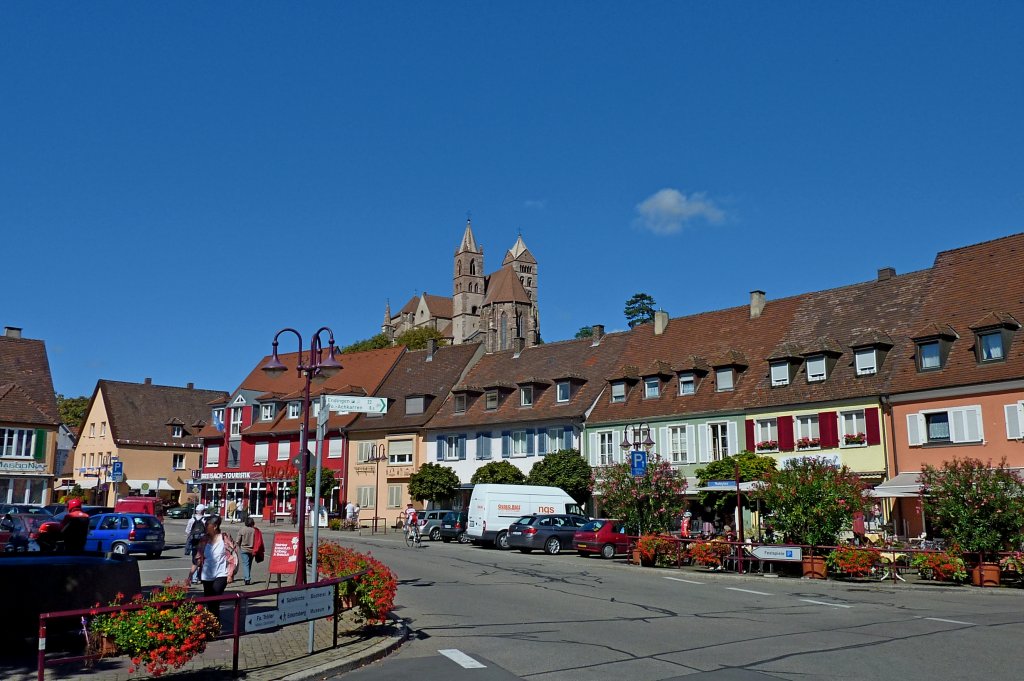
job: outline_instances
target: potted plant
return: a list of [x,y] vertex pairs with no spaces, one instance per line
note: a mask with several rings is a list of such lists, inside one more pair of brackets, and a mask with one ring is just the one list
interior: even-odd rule
[[[323,540],[319,544],[317,571],[322,575],[329,577],[341,577],[366,570],[367,574],[341,584],[339,590],[342,601],[350,607],[358,607],[362,615],[371,623],[384,623],[394,606],[394,599],[397,592],[397,579],[392,571],[384,564],[369,554],[364,554],[342,546],[335,542]],[[311,549],[307,549],[307,562],[312,559]]]
[[[136,594],[129,604],[142,606],[137,609],[126,610],[94,616],[88,628],[90,652],[102,656],[123,654],[132,657],[129,672],[133,673],[143,667],[155,676],[180,667],[196,655],[204,651],[208,642],[214,640],[220,632],[220,620],[203,606],[188,599],[188,580],[176,584],[169,577],[163,581],[166,586],[154,588],[148,595]],[[118,594],[109,606],[123,605],[124,594]]]
[[844,434],[844,443],[847,445],[858,445],[866,443],[866,433],[858,433],[856,434]]
[[722,540],[714,539],[716,540],[705,540],[693,542],[688,547],[688,555],[694,563],[712,568],[720,567],[724,559],[731,555],[733,551],[733,546]]
[[920,475],[922,504],[935,529],[950,543],[959,547],[964,553],[977,554],[980,563],[972,569],[972,583],[978,586],[995,586],[999,584],[1000,567],[996,557],[999,552],[1019,548],[1024,538],[1024,479],[1016,471],[1008,468],[1005,458],[997,466],[975,459],[965,458],[944,462],[942,467],[924,466]]
[[820,439],[818,438],[802,437],[797,440],[795,444],[797,449],[805,449],[820,448]]
[[670,555],[675,555],[676,551],[676,541],[671,537],[663,535],[649,534],[640,537],[637,542],[635,550],[638,554],[640,564],[646,566],[653,566],[661,562]]
[[851,528],[853,513],[862,512],[869,506],[860,478],[845,466],[838,467],[818,458],[802,457],[787,461],[782,469],[768,472],[765,477],[765,484],[753,493],[764,503],[771,514],[773,528],[786,542],[809,546],[803,562],[805,576],[824,579],[826,567],[824,556],[815,555],[816,547],[835,545],[841,532]]
[[877,548],[847,545],[838,547],[830,553],[826,560],[827,566],[836,572],[853,577],[864,577],[872,573],[880,559],[880,552]]
[[939,551],[933,552],[929,551],[916,554],[911,561],[911,566],[917,569],[922,578],[943,581],[962,582],[966,580],[968,575],[964,561],[955,551]]
[[755,447],[757,451],[778,451],[778,441],[772,440],[767,440],[756,443]]

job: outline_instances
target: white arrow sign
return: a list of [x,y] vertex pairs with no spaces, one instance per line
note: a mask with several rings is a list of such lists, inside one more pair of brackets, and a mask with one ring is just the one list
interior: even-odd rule
[[772,561],[802,561],[802,548],[797,546],[768,546],[762,545],[754,547],[749,550],[752,555],[759,560]]
[[387,402],[386,398],[328,395],[323,397],[324,401],[324,408],[330,411],[337,412],[345,412],[376,413],[383,414],[387,413]]

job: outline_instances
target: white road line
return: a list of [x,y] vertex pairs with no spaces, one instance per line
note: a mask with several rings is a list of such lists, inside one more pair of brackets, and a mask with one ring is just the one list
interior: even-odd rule
[[688,584],[703,585],[704,582],[690,580],[672,577],[664,577],[665,579],[673,581],[688,583]]
[[923,619],[947,623],[964,625],[969,626],[977,626],[973,623],[967,622],[949,619],[930,617],[925,617],[921,619]]
[[443,649],[437,651],[441,654],[447,657],[461,666],[468,669],[475,668],[486,668],[486,665],[479,662],[468,655],[457,649]]
[[730,590],[758,595],[769,596],[774,595],[770,593],[746,589],[731,587],[726,587],[726,589]]
[[803,602],[820,605],[842,608],[851,608],[854,606],[842,604],[827,602],[820,601],[809,599],[798,599]]

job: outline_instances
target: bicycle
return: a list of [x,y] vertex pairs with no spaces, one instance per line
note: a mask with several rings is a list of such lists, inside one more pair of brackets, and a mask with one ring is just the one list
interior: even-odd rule
[[405,533],[405,540],[407,547],[422,547],[420,532],[415,528],[410,528],[410,530]]

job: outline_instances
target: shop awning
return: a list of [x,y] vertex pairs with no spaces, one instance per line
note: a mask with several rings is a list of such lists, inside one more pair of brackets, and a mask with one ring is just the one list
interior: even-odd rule
[[81,489],[92,489],[98,486],[98,478],[92,477],[93,478],[76,479],[75,482]]
[[[157,490],[157,479],[127,479],[126,482],[130,489],[135,490],[141,490],[143,484],[147,484],[147,490]],[[159,479],[159,491],[178,491],[174,487],[169,484],[166,479]]]
[[909,473],[902,473],[878,485],[873,489],[869,491],[869,495],[878,498],[908,498],[918,496],[921,490],[921,484],[918,482],[919,472],[911,472]]

